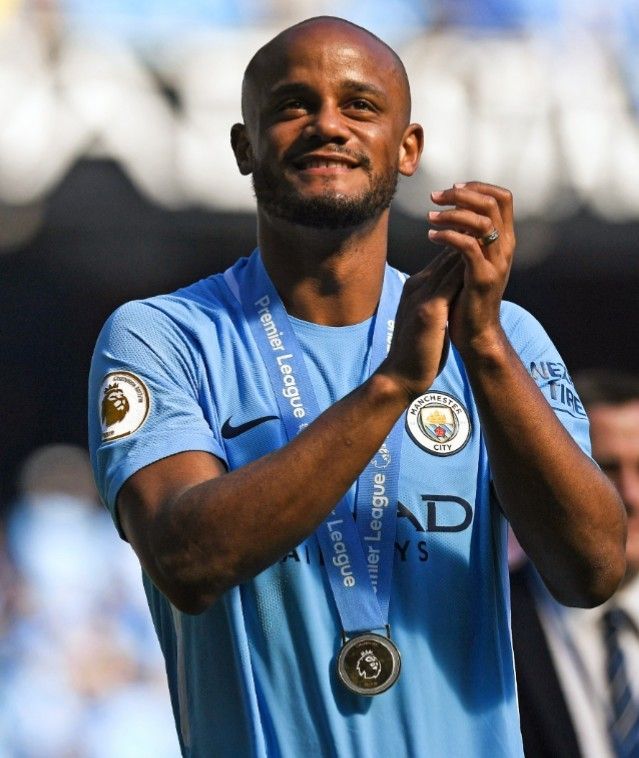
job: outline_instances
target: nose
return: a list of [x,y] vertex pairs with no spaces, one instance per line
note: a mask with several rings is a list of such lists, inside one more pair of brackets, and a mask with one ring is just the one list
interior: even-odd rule
[[308,138],[315,138],[324,143],[332,142],[340,144],[344,144],[348,140],[350,133],[346,121],[337,104],[330,102],[323,102],[314,113],[313,117],[305,127],[305,136]]

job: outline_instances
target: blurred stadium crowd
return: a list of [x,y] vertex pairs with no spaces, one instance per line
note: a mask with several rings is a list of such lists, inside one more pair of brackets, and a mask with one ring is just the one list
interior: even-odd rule
[[[239,92],[243,70],[253,52],[277,30],[310,15],[335,14],[366,26],[394,45],[406,63],[413,86],[415,118],[426,124],[427,144],[423,168],[412,184],[400,184],[397,204],[407,232],[396,238],[396,264],[413,271],[422,259],[424,200],[430,190],[463,178],[479,177],[512,188],[524,230],[519,262],[529,278],[513,283],[521,295],[532,289],[533,267],[564,244],[552,230],[561,222],[587,213],[583,245],[573,254],[584,272],[601,272],[601,239],[611,240],[605,263],[617,272],[601,302],[636,303],[637,266],[628,243],[639,224],[639,11],[637,0],[319,0],[201,0],[185,3],[168,0],[0,0],[0,302],[0,381],[3,387],[0,493],[0,758],[159,758],[178,755],[160,655],[143,597],[138,564],[97,501],[84,449],[85,375],[97,330],[109,311],[123,300],[168,289],[221,268],[250,249],[253,232],[251,187],[235,168],[228,142],[228,126],[239,119]],[[581,340],[592,364],[610,360],[614,335],[599,339],[589,318],[582,319]],[[575,273],[554,263],[536,281],[543,286],[552,276],[563,304],[563,287]],[[596,313],[596,284],[583,291],[584,314]],[[636,334],[635,306],[624,328]]]
[[19,497],[9,512],[0,560],[0,755],[19,758],[95,756],[103,758],[153,756],[170,758],[179,755],[165,681],[163,662],[146,607],[137,560],[130,549],[114,536],[110,516],[99,506],[86,453],[81,447],[59,444],[40,448],[25,460],[19,478]]
[[639,169],[639,136],[635,119],[639,105],[639,12],[635,0],[541,0],[490,0],[400,0],[368,2],[288,2],[284,0],[177,3],[167,0],[139,3],[33,0],[4,20],[0,50],[0,166],[0,198],[7,205],[26,205],[51,191],[80,157],[109,156],[121,165],[138,189],[153,201],[174,208],[196,204],[235,211],[252,209],[250,182],[236,172],[228,141],[228,125],[239,118],[238,97],[243,70],[253,51],[283,26],[307,15],[339,13],[379,33],[396,46],[408,68],[413,88],[415,117],[429,126],[423,172],[397,200],[406,211],[422,215],[425,189],[448,182],[451,176],[487,176],[516,192],[520,218],[544,214],[562,218],[582,204],[616,221],[636,217],[639,193],[634,177]]

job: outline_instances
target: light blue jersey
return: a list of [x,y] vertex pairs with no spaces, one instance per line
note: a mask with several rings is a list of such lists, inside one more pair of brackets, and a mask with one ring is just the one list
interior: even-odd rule
[[[405,415],[389,624],[403,660],[400,678],[390,690],[372,698],[349,693],[337,679],[336,658],[341,646],[339,620],[314,534],[251,581],[231,590],[200,616],[179,613],[145,576],[149,604],[166,661],[175,716],[184,756],[355,757],[509,758],[522,755],[510,632],[505,520],[491,494],[489,465],[473,397],[459,353],[451,348],[445,367],[430,389],[410,405]],[[113,314],[99,336],[91,370],[89,423],[91,456],[99,489],[117,524],[116,497],[123,483],[142,467],[167,456],[189,450],[209,451],[233,470],[285,444],[285,435],[269,378],[238,301],[221,274],[174,293],[124,305]],[[343,397],[366,378],[373,321],[346,327],[327,327],[291,319],[321,410]],[[517,305],[503,303],[502,324],[517,353],[572,436],[589,455],[588,422],[558,352],[536,320]],[[242,282],[245,258],[233,267],[234,280]]]

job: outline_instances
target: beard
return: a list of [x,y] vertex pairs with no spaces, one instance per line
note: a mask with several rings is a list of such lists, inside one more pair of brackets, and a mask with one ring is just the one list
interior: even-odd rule
[[304,197],[284,180],[278,178],[265,166],[254,169],[252,177],[254,193],[261,208],[270,215],[292,223],[313,228],[340,229],[358,226],[376,217],[391,204],[397,187],[398,173],[397,169],[371,177],[370,188],[353,197],[349,197],[327,188],[322,194],[311,197]]

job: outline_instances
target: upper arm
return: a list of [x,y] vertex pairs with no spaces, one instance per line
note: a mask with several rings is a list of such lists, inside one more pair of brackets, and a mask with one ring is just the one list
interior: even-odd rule
[[502,324],[509,340],[524,366],[561,423],[586,455],[591,456],[588,418],[573,383],[564,361],[556,347],[540,323],[528,312],[513,303],[505,301],[502,304],[501,316]]
[[[129,303],[119,308],[107,322],[99,337],[93,357],[89,381],[89,444],[96,482],[102,498],[111,512],[121,536],[130,542],[146,571],[158,588],[179,607],[184,594],[186,607],[190,602],[186,582],[180,578],[181,562],[195,555],[194,540],[183,530],[177,505],[188,490],[225,473],[226,453],[220,431],[209,374],[203,368],[201,338],[204,329],[209,342],[214,344],[212,323],[183,308],[183,303],[159,298],[148,301]],[[200,516],[195,509],[190,518],[197,530]]]
[[[204,454],[206,459],[218,461],[214,469],[226,456],[215,411],[210,402],[206,407],[201,398],[211,395],[206,376],[202,369],[197,341],[179,321],[153,304],[142,301],[120,307],[107,322],[98,339],[93,357],[89,381],[89,445],[94,473],[100,495],[112,514],[122,536],[124,530],[119,522],[116,501],[125,483],[144,469],[166,473],[152,477],[170,490],[174,477],[181,487],[188,485],[187,472],[192,466],[177,467],[172,459],[187,453]],[[112,408],[113,392],[123,397],[115,398],[120,407]],[[141,477],[151,476],[148,471]],[[192,470],[200,471],[199,465]]]

